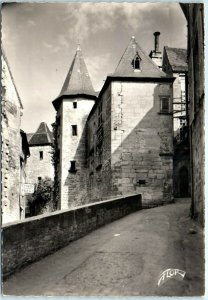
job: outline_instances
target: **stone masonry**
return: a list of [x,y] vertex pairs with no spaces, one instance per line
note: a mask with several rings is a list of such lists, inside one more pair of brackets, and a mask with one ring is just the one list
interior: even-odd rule
[[173,77],[165,74],[144,52],[133,37],[123,55],[114,73],[107,77],[106,81],[97,98],[92,87],[80,50],[78,48],[60,95],[53,103],[57,113],[57,152],[60,161],[55,168],[60,188],[60,208],[73,207],[82,203],[93,202],[120,195],[126,195],[132,193],[142,194],[143,203],[158,203],[172,201],[173,145],[172,92]]
[[2,148],[2,162],[1,166],[2,176],[2,222],[5,223],[21,219],[20,218],[20,163],[21,143],[20,130],[21,118],[23,107],[21,102],[6,58],[3,52],[2,59],[2,102],[2,117],[1,122],[2,130],[1,134]]

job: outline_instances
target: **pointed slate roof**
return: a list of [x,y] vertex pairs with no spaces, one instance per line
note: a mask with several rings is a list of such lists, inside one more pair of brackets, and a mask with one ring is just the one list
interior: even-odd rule
[[[138,44],[134,36],[133,38],[132,36],[131,40],[124,53],[120,60],[118,65],[115,71],[111,76],[128,77],[143,77],[158,78],[167,77],[167,75],[162,71],[158,68],[158,67],[152,60],[142,49]],[[134,71],[132,64],[132,62],[136,55],[138,55],[139,56],[141,60],[140,65],[141,65],[141,69],[139,72],[138,70]]]
[[49,129],[46,123],[45,122],[41,122],[36,132],[30,137],[29,142],[29,146],[45,145],[49,145],[53,143],[53,135],[51,131]]
[[61,91],[60,95],[71,95],[78,94],[95,95],[95,92],[85,63],[80,46],[78,46],[76,53],[68,73]]
[[186,49],[178,48],[174,48],[166,46],[165,45],[164,49],[166,52],[168,60],[173,72],[175,72],[188,71],[187,56],[187,51]]
[[79,96],[87,98],[96,100],[97,96],[97,94],[94,90],[88,71],[84,60],[80,46],[78,46],[77,50],[66,78],[59,96],[52,102],[56,110],[58,109],[60,102],[61,98],[64,97],[69,98],[73,98],[73,96]]

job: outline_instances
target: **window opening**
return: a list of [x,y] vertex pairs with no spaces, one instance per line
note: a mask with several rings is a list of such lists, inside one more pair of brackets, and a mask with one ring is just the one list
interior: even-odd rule
[[73,102],[73,108],[76,109],[77,107],[77,102]]
[[140,64],[141,60],[140,55],[139,57],[138,51],[137,53],[133,60],[132,61],[132,65],[134,70],[140,70],[141,68]]
[[40,160],[44,159],[43,158],[43,151],[41,151],[39,152]]
[[75,172],[76,170],[76,161],[70,161],[71,166],[70,164],[70,170],[68,171],[72,172]]
[[169,98],[167,97],[162,97],[161,100],[161,112],[164,113],[169,113]]
[[73,136],[77,136],[77,125],[72,125],[72,134]]

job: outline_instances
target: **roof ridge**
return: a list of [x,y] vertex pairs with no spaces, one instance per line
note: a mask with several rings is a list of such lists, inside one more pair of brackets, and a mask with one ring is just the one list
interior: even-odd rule
[[9,73],[13,84],[17,95],[18,101],[19,99],[20,106],[23,110],[23,105],[18,91],[16,85],[13,75],[11,71],[9,63],[5,52],[3,46],[2,47],[2,56],[5,61],[8,68]]

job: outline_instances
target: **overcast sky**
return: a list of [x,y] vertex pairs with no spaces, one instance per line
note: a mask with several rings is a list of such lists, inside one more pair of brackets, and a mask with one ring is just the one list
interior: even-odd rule
[[21,4],[7,4],[2,7],[2,41],[18,91],[20,95],[24,108],[22,120],[22,129],[28,132],[34,132],[41,121],[45,121],[50,125],[55,119],[55,111],[51,103],[59,94],[76,50],[78,41],[80,42],[83,53],[93,85],[96,91],[100,90],[107,74],[114,71],[132,35],[134,35],[140,45],[148,54],[154,47],[153,33],[160,30],[160,51],[165,46],[186,48],[186,20],[178,3],[76,3],[52,4],[45,3]]

